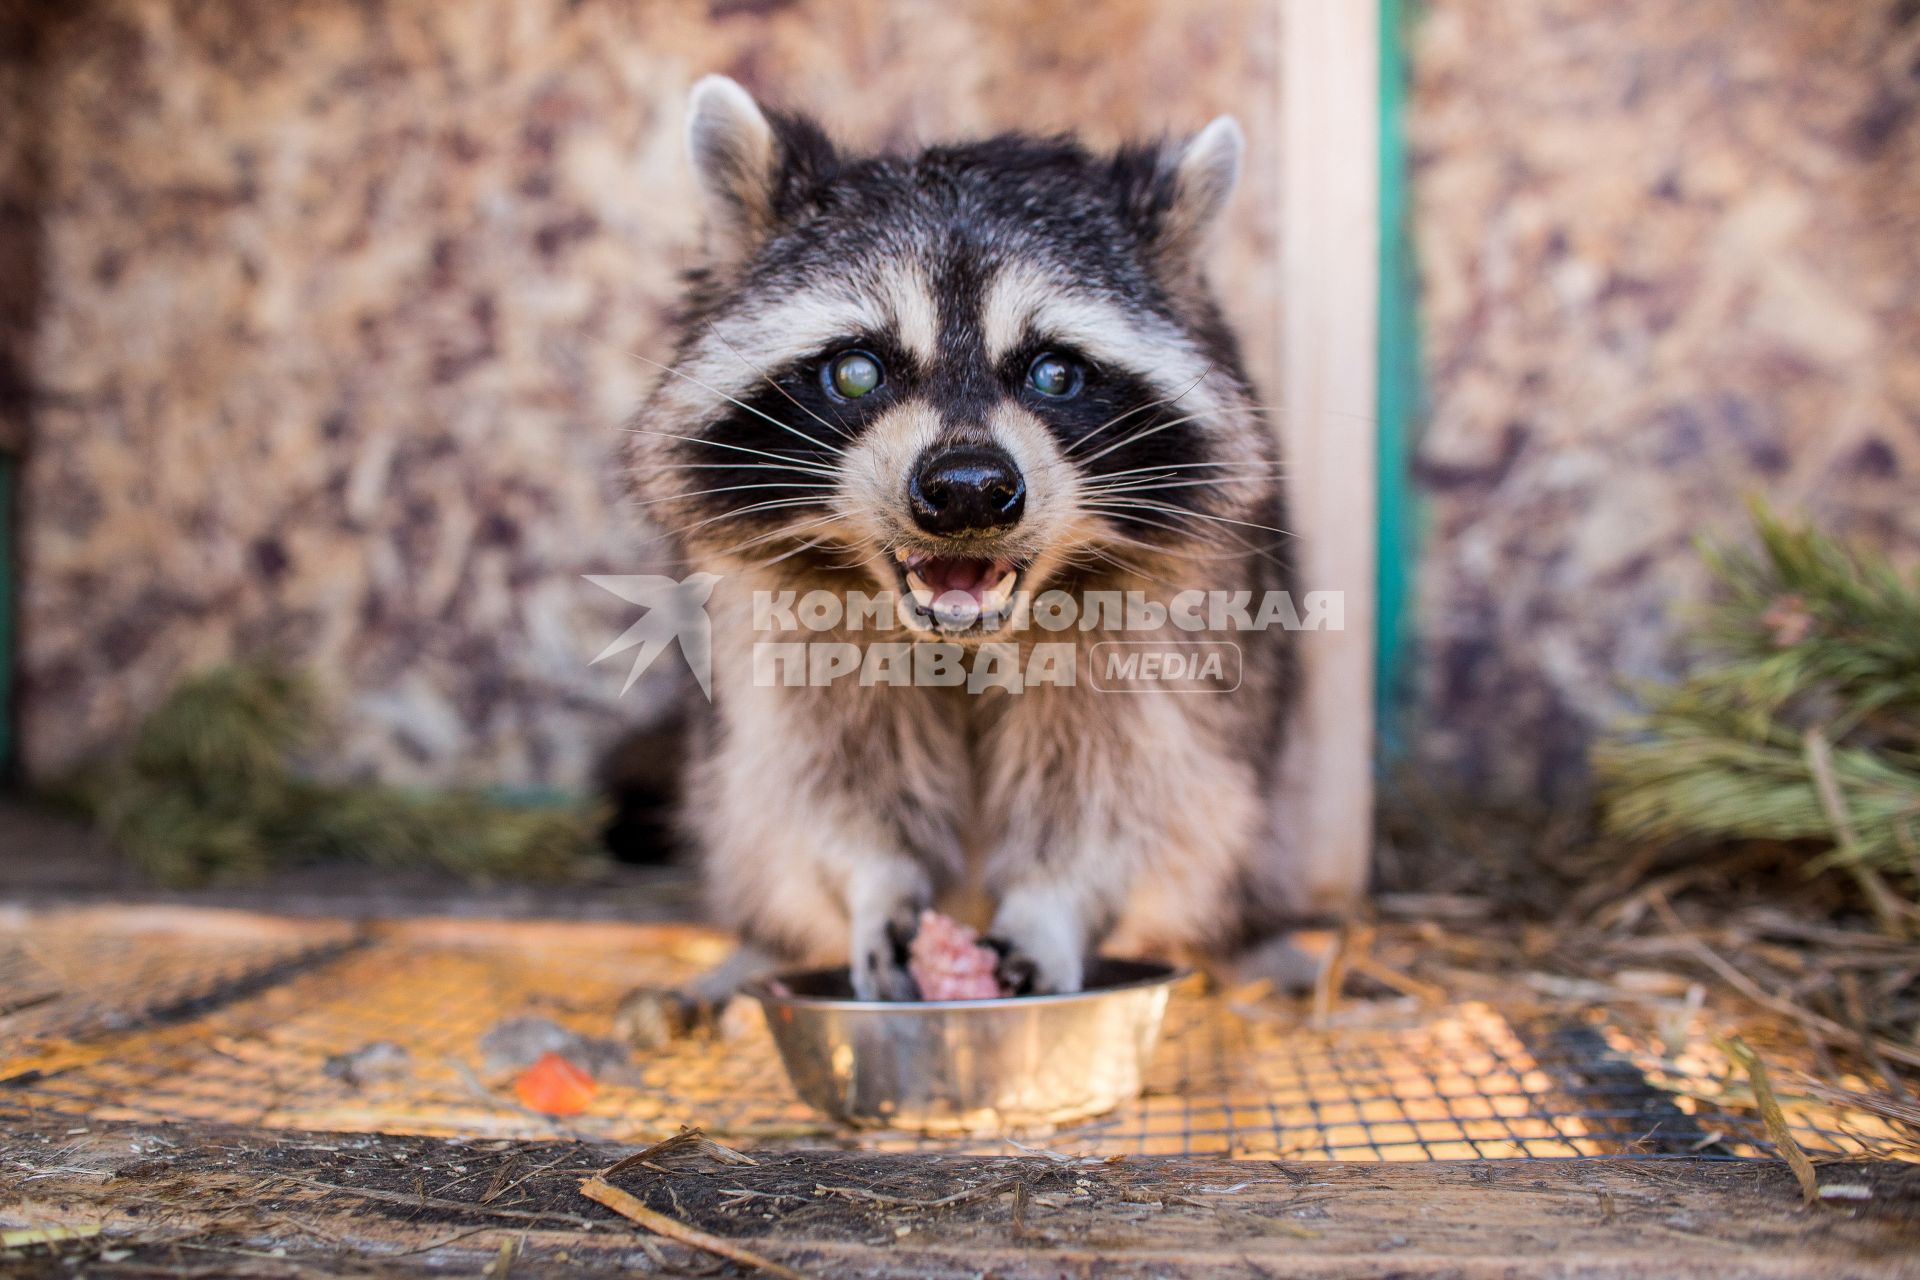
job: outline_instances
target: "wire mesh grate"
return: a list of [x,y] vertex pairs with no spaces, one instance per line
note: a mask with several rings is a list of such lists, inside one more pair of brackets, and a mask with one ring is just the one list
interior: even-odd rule
[[[584,1035],[604,1035],[621,995],[638,986],[674,984],[717,961],[728,945],[720,935],[688,926],[412,921],[357,932],[345,925],[214,913],[122,915],[99,911],[15,920],[0,936],[0,1084],[13,1104],[103,1120],[194,1120],[284,1128],[495,1137],[653,1140],[691,1124],[732,1142],[829,1143],[887,1150],[999,1155],[1011,1140],[1078,1155],[1158,1154],[1365,1161],[1690,1154],[1735,1157],[1768,1154],[1763,1131],[1705,1057],[1656,1051],[1598,1012],[1574,1021],[1529,1019],[1474,1000],[1432,1009],[1360,1002],[1326,1026],[1311,1026],[1282,1004],[1241,1004],[1189,984],[1176,992],[1144,1096],[1103,1117],[1054,1130],[944,1137],[835,1128],[793,1095],[756,1011],[739,1001],[718,1036],[679,1041],[606,1072],[587,1112],[561,1121],[520,1108],[506,1079],[488,1072],[479,1043],[503,1019],[539,1015]],[[1800,1142],[1817,1155],[1888,1154],[1887,1133],[1874,1118],[1808,1106],[1792,1112]],[[404,1067],[390,1078],[351,1084],[328,1060],[382,1040],[405,1049]],[[79,958],[105,956],[91,980]]]

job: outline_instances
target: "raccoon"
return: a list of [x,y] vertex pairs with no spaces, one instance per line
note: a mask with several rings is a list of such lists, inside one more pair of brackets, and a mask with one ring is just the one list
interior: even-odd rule
[[[1011,985],[1033,993],[1078,991],[1096,949],[1218,962],[1244,955],[1312,907],[1292,870],[1275,777],[1297,673],[1287,631],[1121,630],[1117,611],[1090,607],[1063,631],[1016,625],[1019,602],[1057,591],[1084,605],[1133,593],[1164,608],[1181,591],[1263,594],[1292,587],[1277,444],[1203,274],[1204,253],[1235,185],[1244,145],[1238,124],[1222,116],[1189,138],[1094,152],[1069,137],[1002,136],[900,154],[851,154],[804,116],[764,110],[733,80],[708,76],[690,94],[688,144],[705,210],[707,253],[689,281],[680,339],[659,383],[630,426],[630,474],[640,499],[694,567],[720,576],[710,602],[714,718],[689,767],[683,821],[701,855],[713,914],[743,938],[741,951],[698,990],[704,999],[773,964],[848,964],[860,998],[913,999],[904,951],[922,907],[971,901]],[[949,644],[972,675],[989,650],[1064,644],[1083,666],[1078,680],[1021,687],[769,680],[754,651],[765,635],[767,599],[873,592],[900,603],[885,632],[844,617],[806,642]],[[1096,646],[1118,640],[1237,643],[1240,682],[1229,696],[1164,696],[1091,687]]]

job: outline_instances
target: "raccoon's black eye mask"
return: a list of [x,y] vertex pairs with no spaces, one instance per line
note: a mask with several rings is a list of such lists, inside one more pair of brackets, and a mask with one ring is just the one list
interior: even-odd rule
[[[1147,469],[1164,468],[1175,474],[1208,457],[1203,423],[1180,406],[1179,397],[1164,395],[1144,379],[1111,365],[1102,365],[1063,345],[1036,341],[1004,365],[1009,382],[1017,375],[1024,402],[1038,415],[1059,442],[1069,461],[1090,479],[1122,474],[1137,476]],[[1195,486],[1155,495],[1157,500],[1181,506],[1197,506],[1204,495],[1201,487]]]

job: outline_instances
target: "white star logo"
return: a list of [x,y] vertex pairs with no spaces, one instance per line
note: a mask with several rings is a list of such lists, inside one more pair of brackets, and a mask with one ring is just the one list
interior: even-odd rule
[[659,575],[584,575],[590,582],[628,602],[642,607],[648,611],[592,659],[593,664],[639,646],[621,693],[629,691],[651,664],[677,639],[690,668],[704,695],[711,701],[711,622],[704,608],[721,576],[705,572],[692,574],[682,581]]

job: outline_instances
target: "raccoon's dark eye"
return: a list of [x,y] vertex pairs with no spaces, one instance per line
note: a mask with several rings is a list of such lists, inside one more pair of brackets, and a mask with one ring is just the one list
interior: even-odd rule
[[1044,353],[1035,359],[1028,371],[1027,380],[1030,387],[1041,395],[1051,398],[1067,398],[1078,392],[1083,380],[1082,371],[1077,364],[1053,353]]
[[877,389],[884,380],[884,371],[876,358],[862,351],[848,351],[837,356],[823,368],[823,382],[830,392],[843,399],[858,399]]

